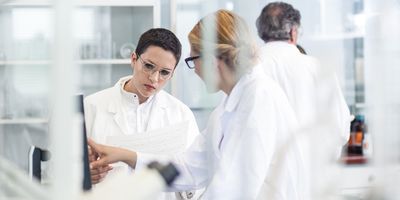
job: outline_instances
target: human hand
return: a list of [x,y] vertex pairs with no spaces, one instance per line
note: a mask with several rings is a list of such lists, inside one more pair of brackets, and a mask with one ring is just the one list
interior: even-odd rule
[[113,169],[112,166],[108,165],[104,166],[102,166],[94,168],[91,168],[90,171],[92,184],[96,184],[99,183],[104,180],[104,179],[108,173],[108,171],[112,170]]
[[136,162],[136,152],[131,151],[126,149],[98,144],[93,141],[94,140],[88,139],[88,144],[92,152],[95,156],[91,156],[95,158],[98,157],[94,161],[90,163],[91,169],[99,168],[100,167],[104,167],[110,164],[121,161],[124,162],[130,166],[130,167],[135,168]]
[[90,146],[88,146],[88,150],[89,162],[91,163],[90,167],[90,171],[91,179],[92,184],[96,184],[100,182],[105,178],[109,171],[113,169],[114,168],[110,165],[101,166],[93,168],[92,163],[97,160],[99,159],[99,154],[93,150]]

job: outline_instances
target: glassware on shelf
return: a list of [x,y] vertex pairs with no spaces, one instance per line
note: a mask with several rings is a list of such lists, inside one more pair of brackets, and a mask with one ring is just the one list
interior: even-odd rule
[[120,51],[120,56],[125,59],[130,58],[131,54],[135,51],[136,47],[137,46],[131,43],[125,43],[121,46]]
[[351,123],[351,130],[348,149],[348,154],[349,156],[356,155],[363,155],[362,146],[363,148],[364,129],[364,120],[363,116],[359,115],[357,115],[353,121]]
[[362,115],[356,115],[354,120],[351,123],[351,128],[350,137],[348,142],[344,148],[344,157],[343,159],[346,164],[362,164],[367,162],[369,160],[367,160],[370,155],[370,146],[369,142],[371,142],[366,138],[367,128],[365,122],[364,116]]

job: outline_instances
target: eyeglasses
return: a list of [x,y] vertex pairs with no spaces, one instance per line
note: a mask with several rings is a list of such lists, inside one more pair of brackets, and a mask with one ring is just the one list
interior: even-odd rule
[[198,59],[199,58],[201,57],[199,56],[192,56],[190,57],[189,57],[185,59],[185,63],[187,64],[188,68],[192,69],[195,68],[194,60]]
[[143,68],[142,66],[143,71],[149,74],[154,74],[157,70],[159,73],[160,77],[162,80],[166,80],[170,78],[172,74],[172,71],[164,69],[159,70],[155,69],[158,68],[154,65],[150,63],[146,62],[139,56],[138,59],[139,57],[140,63],[141,61]]

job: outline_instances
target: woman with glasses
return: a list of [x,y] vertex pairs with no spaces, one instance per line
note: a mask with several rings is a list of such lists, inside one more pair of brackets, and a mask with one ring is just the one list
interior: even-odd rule
[[[205,83],[210,91],[223,91],[226,95],[211,115],[206,128],[191,147],[184,154],[177,156],[171,161],[181,170],[181,175],[170,190],[186,190],[205,186],[206,188],[202,199],[282,199],[292,200],[301,199],[299,187],[302,164],[296,142],[291,131],[295,129],[297,123],[292,110],[283,92],[274,82],[264,75],[262,67],[258,65],[257,53],[254,41],[243,19],[229,11],[219,10],[198,22],[191,31],[188,36],[191,47],[190,57],[185,59],[189,68],[194,68],[195,72]],[[140,168],[148,159],[148,155],[123,149],[94,144],[91,140],[89,144],[101,155],[99,160],[92,164],[96,166],[122,160],[135,168]],[[202,36],[215,30],[216,40],[208,40]],[[204,47],[205,43],[214,54],[206,51]],[[215,26],[210,25],[215,22]]]
[[[141,35],[136,50],[131,56],[131,66],[133,71],[133,75],[121,78],[114,86],[91,95],[85,98],[85,116],[89,137],[98,143],[107,144],[109,136],[144,134],[149,131],[181,123],[188,123],[188,130],[186,134],[181,136],[186,138],[186,145],[179,147],[180,151],[184,151],[192,142],[198,133],[198,128],[193,114],[189,108],[177,99],[164,91],[162,89],[171,78],[174,72],[181,55],[181,44],[177,38],[171,31],[165,29],[158,28],[151,29]],[[95,184],[100,182],[113,167],[106,165],[99,167],[95,167],[91,170],[92,182]],[[169,199],[175,197],[175,194],[164,194],[164,199]],[[91,160],[93,161],[97,159],[95,154],[91,152]],[[160,145],[148,143],[142,145]],[[127,166],[123,166],[122,168],[128,170]]]

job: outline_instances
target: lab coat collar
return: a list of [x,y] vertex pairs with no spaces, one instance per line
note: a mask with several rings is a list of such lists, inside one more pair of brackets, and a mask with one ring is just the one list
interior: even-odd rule
[[[121,103],[123,99],[121,91],[121,82],[125,82],[131,78],[133,76],[122,77],[114,86],[113,91],[114,92],[113,99],[108,106],[108,112],[115,115],[114,116],[114,120],[116,123],[120,128],[122,132],[126,134],[127,132],[127,123],[125,118],[123,115]],[[167,98],[161,98],[168,94],[166,94],[163,90],[158,91],[156,94],[151,96],[145,103],[152,103],[158,105],[156,106],[152,106],[152,109],[150,115],[162,112],[168,108],[169,108]],[[151,124],[150,121],[149,124]]]
[[289,43],[285,41],[270,41],[272,42],[267,42],[264,47],[265,48],[269,49],[270,48],[276,50],[284,50],[285,52],[289,51],[295,53],[300,53],[300,52],[294,44]]
[[[128,76],[121,78],[114,86],[114,92],[118,93],[113,96],[119,97],[120,98],[115,98],[108,106],[108,112],[113,113],[120,113],[121,116],[122,114],[121,107],[122,95],[120,91],[122,82],[124,83],[131,78],[133,77],[132,76]],[[158,93],[164,93],[164,92],[162,89],[155,94],[149,97],[145,103],[148,103],[152,101],[158,101],[152,103],[157,103],[157,106],[161,108],[166,109],[168,108],[168,102],[166,98],[157,98],[157,96],[161,95]]]
[[[118,103],[122,101],[122,96],[120,95],[119,86],[114,86],[113,92],[116,94],[112,95],[116,98],[114,99],[109,103],[108,108],[108,112],[113,113],[114,113],[114,114],[118,112],[118,108],[120,108],[120,103]],[[119,88],[116,88],[117,87]]]
[[[126,124],[125,117],[124,119],[123,113],[121,109],[122,96],[119,89],[120,86],[114,86],[114,88],[113,92],[115,92],[114,99],[110,103],[108,106],[108,112],[111,112],[109,113],[114,114],[114,120],[115,122],[121,130],[122,132],[126,134],[128,131]],[[117,87],[119,88],[116,88]]]
[[121,92],[122,84],[126,84],[124,83],[129,80],[133,76],[127,76],[125,77],[120,78],[118,82],[114,85],[113,92],[116,94],[112,95],[116,98],[112,100],[108,107],[108,111],[111,113],[122,113],[119,111],[120,105],[121,101],[122,103],[123,98]]
[[137,108],[139,105],[139,99],[137,94],[124,90],[124,85],[125,87],[126,82],[130,80],[130,78],[126,78],[128,79],[122,80],[118,83],[119,87],[119,90],[121,94],[122,102],[131,107]]
[[[138,106],[139,104],[139,99],[138,94],[137,94],[124,90],[124,87],[127,81],[128,81],[133,77],[131,76],[127,76],[122,78],[116,83],[117,88],[118,86],[121,93],[121,96],[124,101],[130,105]],[[144,105],[151,102],[154,96],[155,95],[151,95],[144,103],[143,101],[143,105]]]
[[257,65],[253,67],[253,68],[243,75],[235,85],[230,94],[230,95],[225,97],[224,102],[225,102],[224,106],[224,110],[227,112],[231,112],[235,109],[239,102],[241,96],[244,90],[244,88],[250,81],[254,79],[254,77],[260,74],[264,73],[260,65]]
[[[120,94],[117,94],[113,95],[120,98],[115,98],[115,100],[110,103],[108,107],[108,111],[111,113],[115,113],[119,112],[120,104],[123,100],[125,97],[122,95],[128,95],[130,96],[135,94],[123,90],[123,86],[128,80],[132,78],[132,76],[125,76],[127,77],[122,77],[114,86],[115,90],[114,91],[118,93]],[[148,103],[156,99],[155,97],[157,93],[156,94],[149,97],[144,103]],[[167,102],[163,101],[159,101],[161,102],[158,102],[160,107],[166,108],[167,106]]]

